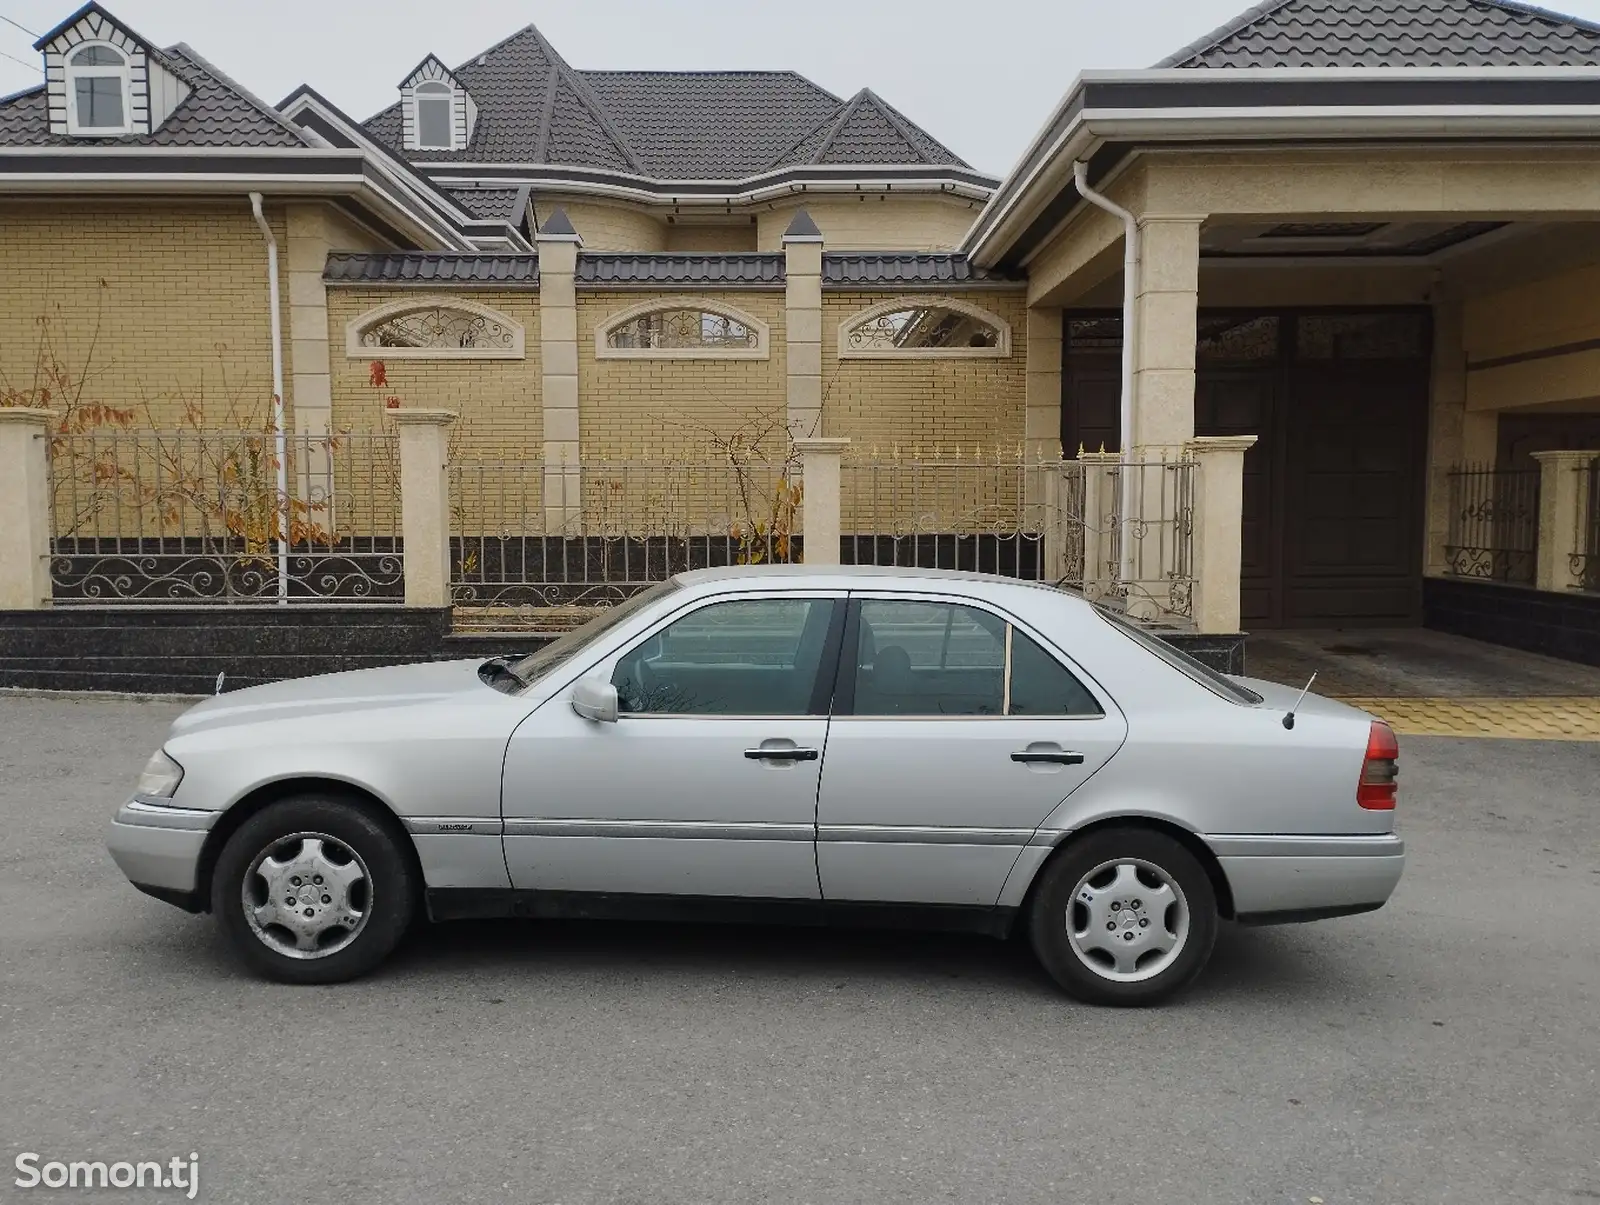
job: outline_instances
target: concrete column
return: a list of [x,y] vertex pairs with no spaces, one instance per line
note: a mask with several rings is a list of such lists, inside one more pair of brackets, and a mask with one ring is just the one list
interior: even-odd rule
[[1577,557],[1585,551],[1582,519],[1588,513],[1587,472],[1579,472],[1600,455],[1600,450],[1584,451],[1548,451],[1531,453],[1540,468],[1540,507],[1535,586],[1541,590],[1562,591],[1578,588],[1583,583]]
[[1245,453],[1258,441],[1256,436],[1201,437],[1189,441],[1188,448],[1194,460],[1193,555],[1194,586],[1192,616],[1196,630],[1203,634],[1232,634],[1240,631],[1240,582],[1242,563],[1243,462]]
[[1447,572],[1445,547],[1448,542],[1450,495],[1448,472],[1453,465],[1469,459],[1466,449],[1466,364],[1462,299],[1442,293],[1435,298],[1433,309],[1434,341],[1430,403],[1427,472],[1425,573],[1435,577]]
[[1133,448],[1177,448],[1194,435],[1194,409],[1200,216],[1149,216],[1141,219],[1142,261],[1135,313],[1134,347]]
[[459,415],[444,409],[403,408],[387,412],[397,425],[399,437],[405,606],[437,608],[450,605],[450,516],[447,466],[449,429]]
[[1062,453],[1060,440],[1062,396],[1063,317],[1061,308],[1030,307],[1026,313],[1025,426],[1024,435],[1031,459],[1057,459]]
[[1105,598],[1111,593],[1117,575],[1115,533],[1119,508],[1116,493],[1117,468],[1120,458],[1116,452],[1085,452],[1080,450],[1077,460],[1083,465],[1083,513],[1082,517],[1083,573],[1082,589],[1085,596],[1093,601]]
[[58,416],[52,411],[34,408],[0,407],[0,610],[32,610],[50,606],[53,592],[49,568],[51,529],[51,504],[49,480],[49,437],[51,421]]
[[575,268],[582,241],[562,208],[554,209],[536,236],[539,259],[539,294],[542,384],[545,531],[558,533],[577,518],[582,505],[579,466],[581,459],[578,379],[578,330],[575,291]]
[[851,441],[847,438],[806,437],[794,439],[794,447],[800,458],[803,488],[802,515],[805,563],[809,565],[837,565],[840,561],[841,529],[841,456]]
[[822,436],[821,323],[821,261],[823,241],[821,231],[803,208],[796,211],[783,237],[786,278],[787,425],[792,439],[816,438]]

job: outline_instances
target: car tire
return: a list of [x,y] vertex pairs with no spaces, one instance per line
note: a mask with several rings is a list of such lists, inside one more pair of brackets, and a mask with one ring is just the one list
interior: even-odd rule
[[1172,837],[1149,829],[1128,827],[1098,830],[1066,846],[1043,870],[1029,908],[1029,935],[1037,958],[1060,986],[1077,999],[1098,1005],[1145,1006],[1162,1002],[1192,982],[1208,962],[1219,929],[1216,897],[1210,878],[1194,854]]
[[418,883],[412,860],[386,826],[363,809],[339,798],[300,796],[273,803],[248,819],[229,837],[218,859],[211,885],[212,909],[235,952],[257,974],[283,983],[323,984],[347,981],[371,971],[393,951],[415,916]]

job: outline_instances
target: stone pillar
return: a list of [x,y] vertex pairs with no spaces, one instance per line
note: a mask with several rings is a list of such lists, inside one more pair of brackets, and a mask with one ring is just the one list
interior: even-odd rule
[[1149,216],[1140,220],[1142,244],[1140,276],[1135,309],[1133,419],[1133,449],[1177,448],[1193,437],[1198,294],[1199,238],[1202,218],[1191,216]]
[[0,407],[0,610],[31,610],[50,606],[53,592],[49,568],[51,529],[48,439],[55,412],[38,408]]
[[821,260],[823,241],[821,231],[803,208],[796,211],[783,237],[786,279],[787,426],[792,439],[816,438],[822,436],[821,329]]
[[579,414],[577,324],[575,274],[578,250],[584,245],[563,209],[557,207],[536,236],[539,259],[539,295],[541,352],[545,530],[552,533],[561,532],[577,517],[581,507],[579,468],[581,457]]
[[1257,436],[1198,437],[1187,444],[1194,461],[1193,543],[1192,558],[1194,585],[1191,613],[1196,630],[1202,634],[1233,634],[1240,631],[1240,584],[1242,561],[1243,462],[1245,454],[1257,441]]
[[850,443],[848,438],[807,437],[794,439],[794,447],[800,458],[803,488],[802,513],[805,563],[809,565],[837,565],[840,561],[841,531],[841,456]]
[[1024,434],[1031,459],[1056,459],[1062,455],[1061,441],[1063,340],[1063,314],[1060,308],[1030,307],[1026,315],[1025,421]]
[[1116,579],[1116,527],[1119,508],[1116,492],[1117,472],[1120,456],[1114,452],[1085,452],[1080,449],[1078,460],[1083,466],[1082,534],[1083,552],[1083,594],[1091,600],[1101,600],[1110,594]]
[[405,606],[437,608],[450,605],[450,517],[447,464],[449,428],[459,416],[454,412],[441,409],[403,408],[387,412],[398,426],[399,442]]
[[1445,547],[1448,541],[1450,501],[1449,471],[1454,465],[1469,459],[1466,449],[1466,365],[1463,308],[1460,298],[1442,293],[1435,297],[1433,308],[1434,347],[1431,374],[1427,471],[1425,575],[1441,576],[1447,569]]
[[1577,557],[1585,551],[1582,520],[1587,514],[1588,473],[1579,471],[1600,456],[1600,450],[1584,451],[1547,451],[1531,453],[1540,468],[1540,503],[1535,586],[1540,590],[1563,591],[1578,588],[1583,584]]

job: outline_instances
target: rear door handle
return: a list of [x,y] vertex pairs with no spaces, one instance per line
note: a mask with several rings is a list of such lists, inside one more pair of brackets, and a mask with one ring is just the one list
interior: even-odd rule
[[794,747],[758,748],[745,749],[743,757],[754,760],[803,761],[817,760],[820,752],[814,748]]
[[1024,750],[1010,754],[1012,761],[1025,764],[1047,764],[1077,765],[1085,763],[1085,755],[1081,752]]

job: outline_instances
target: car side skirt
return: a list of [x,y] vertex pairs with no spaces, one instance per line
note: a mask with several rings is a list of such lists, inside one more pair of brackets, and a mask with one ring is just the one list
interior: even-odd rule
[[493,888],[428,888],[425,903],[431,920],[506,918],[631,920],[640,921],[908,929],[977,933],[1003,938],[1011,933],[1017,909],[1006,907],[676,895],[525,890]]

